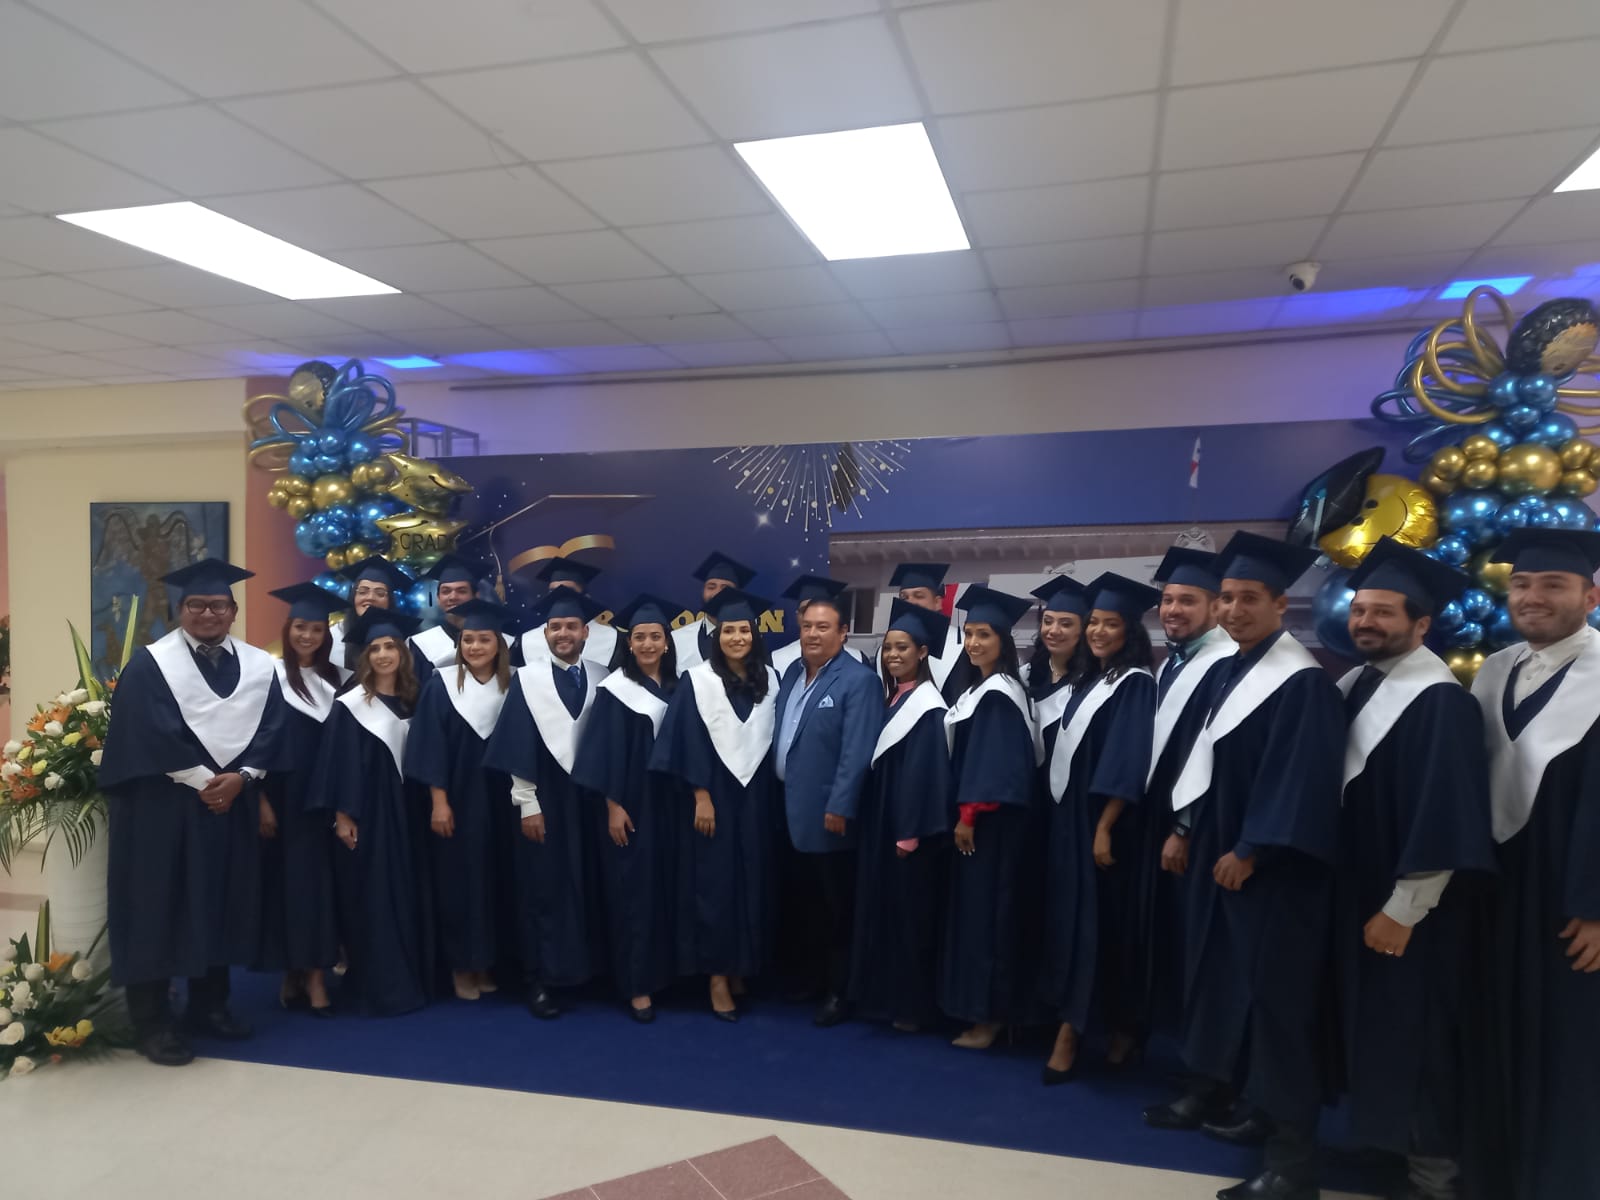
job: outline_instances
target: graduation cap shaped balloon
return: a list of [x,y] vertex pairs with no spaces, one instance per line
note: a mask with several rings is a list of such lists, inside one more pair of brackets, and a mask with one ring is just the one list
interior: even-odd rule
[[1090,589],[1070,577],[1058,575],[1053,577],[1040,587],[1033,589],[1030,594],[1038,598],[1047,612],[1071,614],[1086,619],[1090,610]]
[[332,613],[345,610],[349,604],[343,598],[310,582],[304,582],[273,590],[269,594],[289,605],[289,619],[326,622]]
[[950,618],[941,612],[931,610],[896,597],[892,600],[888,630],[902,632],[908,635],[916,645],[927,647],[932,657],[941,658],[946,645]]
[[162,577],[162,582],[178,592],[180,600],[198,596],[216,596],[231,595],[233,585],[253,577],[255,573],[217,558],[207,558],[173,571]]
[[1284,540],[1294,546],[1313,546],[1323,534],[1347,524],[1357,515],[1366,498],[1366,481],[1382,463],[1385,452],[1382,447],[1373,447],[1343,459],[1317,476],[1304,487],[1296,514],[1290,521]]
[[1392,539],[1384,538],[1377,543],[1364,561],[1349,577],[1345,585],[1354,592],[1366,589],[1396,592],[1406,597],[1424,613],[1434,615],[1474,585],[1468,575]]

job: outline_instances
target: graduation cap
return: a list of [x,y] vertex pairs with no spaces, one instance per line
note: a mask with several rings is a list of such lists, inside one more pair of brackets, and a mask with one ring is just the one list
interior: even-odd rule
[[897,565],[889,581],[890,586],[902,590],[921,588],[937,591],[941,589],[950,565],[941,563],[903,563]]
[[613,624],[621,628],[630,629],[639,625],[658,624],[670,631],[674,615],[683,611],[682,607],[658,596],[648,593],[641,593],[615,614]]
[[892,601],[888,630],[904,632],[918,645],[928,647],[932,657],[941,657],[946,644],[950,618],[941,612],[931,610],[896,597]]
[[217,558],[208,558],[178,569],[162,577],[162,582],[179,590],[180,600],[198,596],[210,596],[231,595],[232,585],[254,577],[254,573]]
[[603,572],[600,568],[579,562],[573,559],[557,556],[547,560],[536,574],[536,578],[554,587],[558,585],[574,585],[580,591],[586,591],[593,579]]
[[504,606],[477,598],[473,598],[462,603],[449,612],[451,617],[459,619],[461,630],[488,631],[502,634],[512,619],[512,614]]
[[983,585],[973,584],[968,586],[958,599],[955,605],[966,612],[968,623],[988,624],[997,632],[1010,630],[1033,606],[1032,601],[994,590]]
[[1158,589],[1115,573],[1101,574],[1087,586],[1092,596],[1092,609],[1115,612],[1131,622],[1140,622],[1144,613],[1159,603],[1161,595]]
[[1214,593],[1221,592],[1221,578],[1217,571],[1218,554],[1202,550],[1174,546],[1167,551],[1153,577],[1156,583],[1195,587]]
[[289,605],[289,616],[291,620],[326,621],[332,613],[346,609],[349,605],[343,598],[310,582],[304,582],[273,590],[269,594]]
[[411,587],[412,580],[393,563],[379,556],[370,556],[344,568],[339,574],[356,586],[365,581],[381,583],[389,588],[392,594],[401,594]]
[[1473,585],[1471,578],[1463,573],[1387,536],[1379,540],[1346,582],[1352,590],[1373,589],[1400,593],[1426,613],[1434,614]]
[[1591,582],[1600,564],[1600,532],[1584,532],[1568,530],[1516,529],[1505,538],[1492,556],[1490,562],[1511,562],[1513,572],[1549,572],[1556,571],[1576,574]]
[[530,612],[535,623],[544,623],[552,619],[577,617],[587,623],[606,610],[586,593],[567,587],[552,588],[530,606]]
[[813,574],[805,574],[800,576],[781,593],[782,598],[801,603],[818,599],[835,599],[844,593],[849,585],[844,582]]
[[703,582],[715,579],[726,581],[736,588],[744,588],[756,576],[756,571],[719,551],[714,551],[692,572],[692,577]]
[[344,622],[344,639],[346,643],[364,647],[383,637],[391,637],[402,643],[417,631],[420,623],[418,619],[401,611],[371,607],[365,613]]
[[1218,555],[1214,568],[1219,580],[1231,579],[1260,582],[1276,595],[1282,595],[1316,560],[1321,552],[1314,546],[1294,546],[1284,542],[1244,531],[1237,531]]
[[1086,619],[1090,609],[1088,588],[1067,576],[1056,576],[1029,593],[1043,602],[1045,611],[1059,613],[1070,613]]
[[760,615],[771,607],[771,601],[736,588],[729,588],[721,591],[706,601],[704,606],[709,615],[719,623],[730,621],[749,621],[753,624],[759,621]]
[[481,572],[478,564],[462,556],[451,553],[443,555],[422,577],[440,584],[467,582],[475,587]]

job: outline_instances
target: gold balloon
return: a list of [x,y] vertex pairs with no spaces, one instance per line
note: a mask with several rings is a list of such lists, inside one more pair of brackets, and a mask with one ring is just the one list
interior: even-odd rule
[[1499,473],[1498,461],[1491,459],[1473,459],[1466,463],[1459,480],[1461,486],[1471,489],[1480,489],[1495,486]]
[[1457,649],[1446,652],[1445,662],[1463,687],[1470,687],[1475,676],[1487,657],[1482,650]]
[[458,534],[466,525],[466,521],[428,512],[409,512],[378,519],[376,524],[391,537],[390,560],[418,569],[430,568],[442,555],[455,551]]
[[1449,496],[1457,487],[1457,481],[1442,478],[1432,468],[1423,472],[1420,481],[1427,489],[1435,495],[1440,497]]
[[310,363],[296,370],[290,379],[287,389],[288,398],[295,408],[320,421],[325,407],[327,382],[333,377],[333,371],[325,364],[318,363],[319,370],[312,368]]
[[357,563],[373,555],[375,551],[369,544],[361,541],[350,542],[343,548],[347,564]]
[[1534,443],[1523,443],[1508,448],[1500,454],[1498,482],[1500,490],[1507,496],[1543,495],[1555,488],[1562,478],[1562,466],[1558,454],[1547,446]]
[[325,562],[330,571],[338,571],[342,569],[351,561],[360,561],[359,559],[350,560],[345,549],[334,549],[326,553]]
[[386,492],[411,507],[427,513],[443,514],[454,498],[472,492],[472,486],[466,480],[437,463],[393,452],[377,462],[386,460],[396,473],[396,480],[385,488]]
[[281,477],[274,486],[281,488],[290,496],[302,496],[311,494],[312,481],[303,476],[292,474],[288,474]]
[[290,499],[289,495],[279,486],[275,484],[268,492],[266,498],[270,506],[276,508],[284,508]]
[[1369,477],[1365,486],[1365,501],[1357,517],[1348,524],[1332,531],[1319,539],[1318,545],[1336,565],[1352,570],[1360,564],[1382,537],[1388,536],[1405,545],[1419,548],[1431,544],[1438,532],[1437,507],[1432,494],[1416,481],[1400,476],[1378,474]]
[[1436,452],[1430,461],[1429,466],[1434,474],[1441,480],[1449,481],[1458,479],[1468,460],[1465,452],[1458,446],[1448,446]]
[[355,496],[355,488],[349,479],[339,475],[330,474],[319,477],[311,486],[311,499],[316,508],[325,509],[350,502]]
[[1468,437],[1462,442],[1460,448],[1468,460],[1486,459],[1493,460],[1499,455],[1500,449],[1497,443],[1486,435],[1480,434],[1475,434]]
[[1468,570],[1484,590],[1497,597],[1503,597],[1508,593],[1512,564],[1507,562],[1489,562],[1493,549],[1487,549],[1474,554],[1469,562]]
[[316,509],[310,497],[306,496],[292,496],[287,499],[285,508],[289,516],[298,521],[310,515]]
[[1600,448],[1580,437],[1571,439],[1560,447],[1559,453],[1563,467],[1569,470],[1581,469],[1589,465]]
[[1587,469],[1567,471],[1561,476],[1559,488],[1563,494],[1579,497],[1587,497],[1595,492],[1600,483],[1594,471]]
[[358,465],[350,471],[352,482],[360,489],[370,492],[377,492],[383,489],[397,477],[392,465],[383,458]]

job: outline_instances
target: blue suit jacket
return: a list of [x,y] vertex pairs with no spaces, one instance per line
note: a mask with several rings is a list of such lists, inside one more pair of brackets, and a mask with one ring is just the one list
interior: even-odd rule
[[[797,850],[811,854],[854,848],[859,798],[880,730],[884,707],[882,688],[874,672],[848,651],[840,653],[822,669],[805,703],[805,709],[785,766],[785,809],[790,839]],[[799,659],[787,669],[780,683],[774,732],[775,751],[781,738],[783,718],[791,694],[804,689],[805,663]],[[828,833],[824,827],[824,813],[842,815],[848,823],[845,837]]]

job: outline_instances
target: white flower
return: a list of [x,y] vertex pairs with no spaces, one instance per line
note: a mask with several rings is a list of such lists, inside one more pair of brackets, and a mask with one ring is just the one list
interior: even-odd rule
[[10,1068],[10,1075],[15,1076],[27,1075],[33,1071],[36,1065],[32,1059],[27,1056],[18,1056]]
[[21,764],[14,761],[5,761],[0,767],[0,778],[9,779],[14,778],[24,773],[24,769]]
[[27,1035],[26,1027],[19,1021],[14,1021],[0,1030],[0,1045],[14,1045],[20,1043]]
[[32,987],[28,982],[19,982],[11,990],[10,1002],[13,1014],[21,1014],[33,1006]]
[[23,969],[23,975],[25,980],[31,983],[39,980],[45,975],[45,969],[43,965],[35,962],[27,964]]
[[92,765],[99,767],[101,764],[103,756],[103,751],[99,749],[92,751],[90,757]]
[[4,744],[3,753],[6,757],[13,757],[22,749],[22,743],[14,739],[8,741]]
[[64,785],[65,781],[59,774],[51,773],[46,776],[44,783],[44,787],[46,791],[53,791],[58,790]]
[[0,950],[0,962],[12,962],[16,959],[17,951],[14,944],[9,944]]
[[10,1008],[0,1007],[0,1026],[4,1026],[8,1024],[12,1021],[12,1014]]
[[65,703],[72,705],[78,705],[89,700],[89,692],[85,689],[80,688],[68,693],[65,699]]
[[93,968],[86,961],[79,959],[71,966],[70,975],[74,981],[81,982],[90,978],[93,973]]
[[105,712],[108,706],[107,702],[98,700],[81,703],[77,705],[78,710],[90,716],[97,716]]
[[64,728],[60,722],[56,721],[47,721],[43,728],[44,734],[50,737],[59,737],[64,732]]

